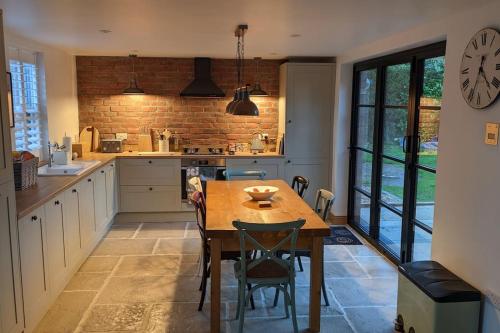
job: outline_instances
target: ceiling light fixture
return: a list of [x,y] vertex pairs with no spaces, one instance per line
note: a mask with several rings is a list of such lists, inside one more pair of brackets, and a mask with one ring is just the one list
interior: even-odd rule
[[248,86],[243,86],[242,82],[244,78],[244,35],[248,29],[248,25],[238,25],[234,35],[237,37],[237,51],[236,60],[237,78],[238,86],[233,101],[230,102],[226,108],[226,112],[236,115],[255,116],[259,115],[258,107],[250,100],[249,95]]
[[259,65],[262,58],[258,57],[253,58],[256,62],[256,79],[254,84],[250,92],[249,91],[250,96],[268,96],[268,93],[261,88],[260,80],[260,76]]
[[132,64],[132,72],[130,76],[129,86],[123,91],[123,94],[130,95],[138,95],[145,94],[144,90],[138,87],[136,75],[135,70],[135,60],[137,56],[138,55],[132,54],[128,56],[131,60]]

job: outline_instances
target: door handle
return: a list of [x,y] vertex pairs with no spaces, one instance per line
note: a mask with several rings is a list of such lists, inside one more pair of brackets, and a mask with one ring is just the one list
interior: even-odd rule
[[409,136],[405,135],[403,139],[403,152],[406,153],[407,153],[407,145]]

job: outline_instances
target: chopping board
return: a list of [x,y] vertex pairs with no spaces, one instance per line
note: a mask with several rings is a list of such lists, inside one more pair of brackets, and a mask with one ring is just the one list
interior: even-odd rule
[[83,154],[92,152],[96,152],[98,150],[100,139],[100,134],[97,128],[96,128],[92,126],[87,126],[82,129],[82,130],[80,134],[80,144],[82,144],[82,152]]
[[138,141],[138,151],[143,152],[151,152],[152,150],[152,139],[150,134],[139,134]]

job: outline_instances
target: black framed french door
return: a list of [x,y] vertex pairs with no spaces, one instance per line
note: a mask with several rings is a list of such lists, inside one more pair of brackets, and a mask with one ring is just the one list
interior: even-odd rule
[[355,64],[354,69],[350,158],[348,218],[349,223],[393,260],[397,262],[429,259],[432,236],[436,166],[439,137],[438,133],[444,66],[445,41],[435,44]]

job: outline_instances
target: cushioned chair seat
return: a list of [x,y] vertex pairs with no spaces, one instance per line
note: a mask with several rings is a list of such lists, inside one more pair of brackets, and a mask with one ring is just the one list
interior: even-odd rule
[[[288,278],[289,274],[288,270],[279,264],[272,260],[264,260],[256,266],[248,270],[247,271],[247,277],[250,278],[260,279],[269,278]],[[237,278],[240,276],[241,268],[241,262],[237,261],[234,265],[235,275]],[[248,267],[254,260],[250,260],[247,263]]]

